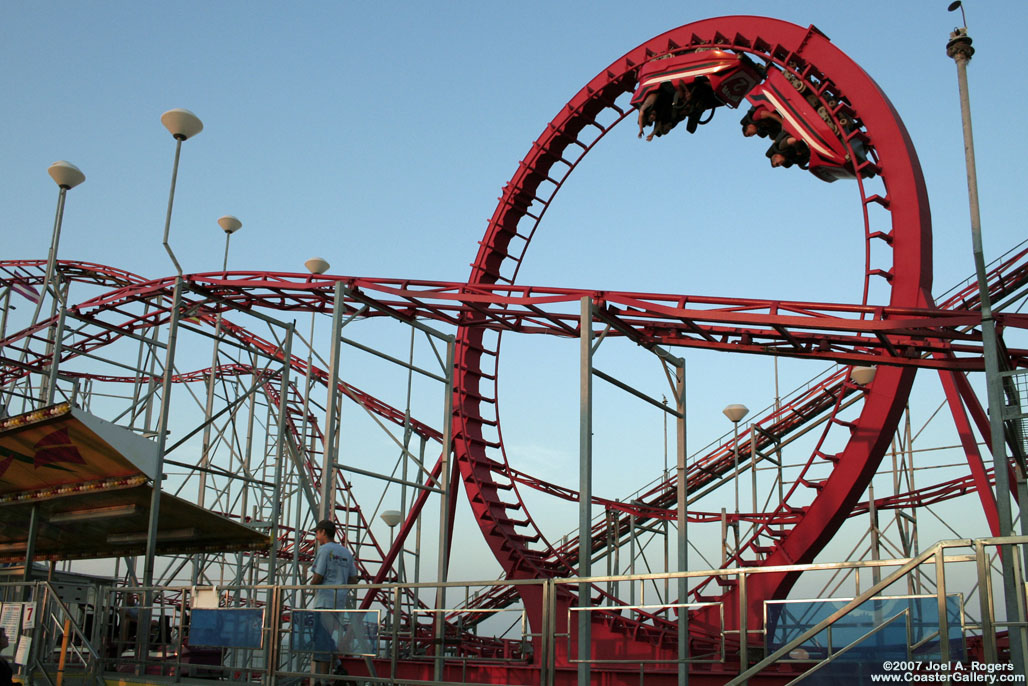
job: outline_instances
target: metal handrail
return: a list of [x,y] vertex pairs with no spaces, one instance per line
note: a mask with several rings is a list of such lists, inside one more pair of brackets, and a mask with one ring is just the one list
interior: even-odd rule
[[[74,618],[70,610],[61,599],[49,581],[43,581],[38,583],[46,592],[43,601],[43,606],[47,611],[50,617],[59,624],[63,620],[73,635],[78,637],[82,644],[78,645],[71,643],[68,647],[76,654],[86,667],[86,673],[93,679],[106,686],[106,682],[99,671],[100,656]],[[34,667],[40,669],[49,681],[49,676],[43,663],[37,656]],[[82,647],[86,651],[88,658],[82,659]]]
[[[922,553],[906,562],[891,574],[872,586],[825,619],[800,634],[725,684],[725,686],[740,686],[766,668],[785,657],[795,648],[834,624],[865,602],[873,598],[897,581],[930,560],[946,562],[942,552],[949,547],[971,547],[975,545],[975,539],[952,539],[938,542]],[[1028,544],[1028,536],[1010,536],[979,539],[983,545],[1017,545]],[[759,571],[754,569],[751,573]]]
[[[585,583],[596,584],[611,580],[635,583],[664,578],[698,580],[712,575],[738,579],[741,589],[746,587],[751,575],[773,573],[793,573],[852,568],[887,568],[895,571],[852,599],[833,599],[839,606],[831,615],[805,630],[800,626],[789,630],[803,633],[782,640],[788,641],[751,667],[746,660],[746,636],[760,635],[764,630],[758,626],[745,626],[746,613],[752,609],[740,603],[737,629],[721,632],[722,639],[735,633],[739,635],[739,662],[744,671],[728,684],[741,684],[774,663],[805,665],[792,675],[795,683],[835,660],[907,613],[908,619],[912,617],[910,608],[882,619],[885,613],[875,615],[874,625],[862,624],[859,630],[868,632],[840,649],[810,660],[797,660],[786,657],[795,648],[807,644],[818,634],[842,627],[841,619],[868,601],[903,596],[881,596],[882,592],[922,565],[933,565],[939,575],[947,565],[977,562],[981,576],[985,546],[1028,545],[1028,535],[998,538],[942,540],[916,557],[873,561],[852,561],[714,570],[692,570],[683,572],[554,579],[525,579],[514,582],[515,586],[536,586],[542,594],[542,624],[538,627],[527,627],[522,618],[522,642],[531,641],[535,659],[525,663],[525,653],[519,653],[510,666],[515,669],[512,683],[536,683],[545,686],[555,683],[559,671],[573,665],[575,661],[565,662],[564,638],[571,640],[574,622],[566,621],[567,630],[557,628],[566,624],[558,612],[602,612],[611,608],[599,605],[568,608],[556,601],[563,587]],[[294,591],[316,588],[308,585],[219,586],[226,598],[233,588],[245,588],[268,593],[248,601],[266,608],[262,629],[265,637],[262,648],[240,653],[233,652],[233,660],[218,665],[223,670],[240,669],[252,675],[261,674],[267,684],[281,683],[310,676],[304,668],[309,650],[289,642],[289,613],[299,609],[296,604],[283,602]],[[403,672],[403,682],[435,685],[457,683],[430,677],[432,660],[445,664],[448,678],[453,679],[478,666],[480,661],[471,652],[443,655],[439,649],[450,644],[450,637],[431,636],[432,631],[416,637],[404,627],[391,623],[383,630],[392,633],[389,645],[381,644],[376,657],[364,660],[372,676],[360,678],[371,683],[394,683]],[[383,591],[394,596],[406,589],[427,591],[439,587],[487,587],[511,582],[487,580],[466,581],[342,585],[318,588],[359,588],[364,592]],[[992,649],[990,654],[990,633],[999,625],[1010,626],[1012,639],[1017,621],[998,621],[991,615],[992,599],[989,595],[982,603],[986,621],[981,626],[986,653],[994,656],[995,634],[991,635]],[[45,590],[58,602],[52,607],[41,608],[47,629],[57,636],[60,629],[51,624],[70,617],[70,611],[47,585]],[[929,638],[941,640],[940,651],[947,652],[950,627],[956,630],[957,624],[940,614],[938,633]],[[682,654],[676,656],[671,650],[659,663],[676,664],[705,662],[705,656]],[[81,649],[89,667],[105,668],[91,642],[84,640]],[[416,640],[429,641],[424,645],[435,645],[435,651],[416,655],[405,653],[403,648]],[[946,593],[943,576],[937,593],[922,597],[938,596],[942,614],[946,612],[943,599],[959,594]],[[498,668],[507,661],[506,654],[497,653],[482,661]],[[408,658],[417,663],[416,670],[421,679],[402,669]],[[598,655],[597,663],[621,662],[613,655]],[[641,603],[633,609],[649,615],[653,607]],[[445,613],[454,608],[429,608],[425,613]],[[76,625],[67,633],[85,638],[80,627]],[[973,554],[963,554],[951,548],[973,549]],[[910,637],[908,628],[907,651],[916,644]],[[632,659],[624,662],[637,662],[641,665],[652,661]],[[134,592],[141,589],[122,588],[120,592]],[[187,603],[184,595],[173,602]],[[166,593],[178,587],[160,587]],[[52,680],[52,671],[40,680]],[[961,632],[968,630],[961,619]],[[348,681],[343,676],[335,681]],[[143,664],[150,659],[142,656]]]

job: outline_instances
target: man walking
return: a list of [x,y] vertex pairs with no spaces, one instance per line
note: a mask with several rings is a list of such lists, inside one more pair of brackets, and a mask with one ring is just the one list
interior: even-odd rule
[[[315,537],[319,546],[314,559],[310,583],[314,585],[331,586],[357,583],[358,577],[353,555],[346,547],[334,541],[336,530],[335,524],[329,520],[322,520],[316,526]],[[337,613],[324,612],[320,621],[315,621],[313,671],[317,674],[328,674],[330,664],[334,657],[335,643],[332,637],[332,627],[340,625],[336,620]],[[320,588],[315,591],[314,609],[346,609],[352,591],[346,589]]]

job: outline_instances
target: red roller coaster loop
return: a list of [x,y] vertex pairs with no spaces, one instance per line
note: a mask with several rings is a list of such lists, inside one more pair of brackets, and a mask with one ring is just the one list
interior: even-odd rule
[[[880,241],[892,251],[892,266],[872,269],[868,256],[863,296],[866,303],[869,279],[883,275],[890,288],[891,307],[927,307],[931,305],[931,222],[923,177],[909,135],[889,101],[867,74],[818,31],[771,19],[741,16],[705,20],[677,28],[642,44],[605,68],[569,101],[538,138],[507,185],[484,236],[469,279],[469,286],[513,283],[542,217],[566,178],[596,142],[630,112],[616,105],[617,98],[634,89],[639,68],[653,57],[710,46],[743,53],[816,86],[818,98],[837,115],[843,105],[862,123],[885,193],[866,195],[862,178],[857,180],[867,242]],[[512,578],[561,574],[567,569],[550,561],[549,546],[527,512],[516,486],[505,473],[506,463],[495,406],[499,335],[490,336],[480,328],[464,327],[459,334],[454,419],[455,451],[472,507],[496,558]],[[845,519],[869,481],[893,434],[914,376],[914,369],[883,368],[867,393],[845,449],[832,457],[834,468],[799,521],[783,538],[776,540],[764,564],[791,564],[811,561]],[[794,575],[763,575],[747,589],[751,609],[750,626],[759,626],[761,601],[783,597],[794,582]],[[889,225],[871,229],[867,208],[875,203],[887,212]],[[725,617],[737,617],[737,588],[724,595]],[[600,128],[599,138],[584,144],[579,136],[586,127]],[[614,125],[599,124],[599,113],[614,110]],[[698,617],[698,624],[716,627],[714,617]],[[595,626],[594,640],[602,640],[604,625]],[[482,316],[466,315],[465,324]],[[529,607],[540,599],[524,598]],[[488,457],[496,449],[502,459]],[[529,546],[541,541],[543,550]]]

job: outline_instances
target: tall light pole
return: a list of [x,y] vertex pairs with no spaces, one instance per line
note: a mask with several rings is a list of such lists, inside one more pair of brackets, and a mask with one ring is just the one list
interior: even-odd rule
[[748,413],[748,409],[745,405],[739,404],[730,404],[723,409],[723,413],[733,424],[734,473],[735,487],[735,513],[738,514],[740,509],[739,500],[739,488],[738,484],[739,472],[738,424]]
[[[222,321],[222,312],[217,312],[211,364],[207,380],[207,394],[205,408],[205,422],[202,439],[201,467],[205,470],[209,467],[210,459],[211,426],[217,374]],[[227,261],[231,235],[242,227],[242,223],[237,217],[230,215],[225,215],[217,219],[218,224],[224,232],[226,237],[223,264],[223,272],[227,272]],[[205,498],[206,482],[206,471],[201,471],[198,488],[197,504],[203,507]],[[193,585],[198,584],[201,564],[203,559],[203,555],[196,555],[194,559],[192,581]]]
[[[55,271],[67,191],[85,181],[85,175],[74,165],[62,159],[48,166],[48,173],[59,187],[59,192],[54,227],[52,235],[43,287],[35,306],[30,326],[35,325],[38,320],[45,294],[49,291],[51,295],[51,309],[49,319],[53,320],[56,314],[58,301],[63,299],[59,277]],[[58,353],[53,334],[60,335],[59,327],[51,322],[50,333],[48,348],[53,356],[48,380],[41,388],[41,402],[48,405],[53,396],[52,386],[56,379],[55,375]]]
[[176,147],[163,240],[163,244],[173,263],[178,274],[182,275],[182,269],[168,242],[171,219],[182,143],[203,130],[203,125],[200,119],[188,109],[177,108],[162,113],[161,122],[172,135],[176,141]]
[[[735,513],[738,517],[740,511],[739,496],[739,457],[738,434],[738,424],[748,413],[748,409],[745,405],[739,404],[730,404],[723,409],[723,413],[733,424],[734,477],[733,475],[734,486]],[[739,551],[740,537],[738,519],[733,523],[734,533],[735,531],[736,555]]]
[[[397,657],[399,627],[401,619],[401,597],[398,587],[392,594],[393,609],[391,624],[391,641],[390,652],[393,662],[390,673],[395,674],[395,661]],[[394,534],[395,528],[403,518],[403,513],[398,510],[385,510],[379,516],[390,529],[390,542],[389,551],[391,551],[395,542]],[[402,581],[398,572],[396,582]],[[402,552],[399,558],[402,562]]]
[[[335,494],[336,446],[338,431],[336,416],[338,409],[338,398],[340,338],[340,331],[342,324],[343,295],[341,282],[336,282],[334,289],[333,312],[331,328],[331,343],[329,364],[328,395],[326,406],[326,422],[319,503],[319,519],[335,519]],[[305,266],[312,275],[319,275],[325,273],[331,265],[322,257],[313,257],[305,261]],[[312,311],[311,327],[312,347],[314,331],[314,314]]]
[[[50,165],[47,172],[59,187],[59,193],[54,226],[49,250],[43,291],[53,287],[53,300],[51,317],[56,307],[56,301],[60,297],[58,280],[55,276],[56,263],[62,226],[67,191],[81,184],[85,180],[85,176],[78,167],[64,160],[60,160]],[[36,322],[42,303],[42,296],[36,304],[35,313],[32,320],[32,325]]]
[[403,518],[402,512],[398,510],[385,510],[380,514],[380,518],[390,528],[390,551],[395,543],[395,528]]
[[223,265],[223,272],[227,271],[227,260],[228,256],[230,239],[232,235],[242,227],[242,223],[237,217],[230,215],[224,215],[217,220],[217,222],[224,232],[226,237]]
[[156,540],[159,527],[160,501],[169,417],[173,369],[182,294],[182,269],[168,243],[168,238],[182,142],[198,134],[204,126],[197,116],[188,110],[179,108],[164,112],[161,116],[161,122],[176,140],[176,147],[164,233],[163,244],[176,268],[178,276],[176,280],[169,323],[169,335],[166,350],[166,355],[157,440],[157,454],[149,514],[147,543],[144,561],[143,585],[148,587],[153,584],[156,552]]
[[[997,336],[988,287],[982,239],[974,146],[971,119],[967,73],[967,65],[974,53],[972,40],[967,31],[966,20],[960,0],[956,0],[948,6],[950,12],[960,9],[964,25],[951,32],[946,48],[947,55],[956,63],[961,111],[968,193],[973,256],[979,291],[990,427],[990,437],[995,479],[997,511],[1001,536],[1014,535],[1010,500],[1009,462],[1006,450],[1004,424],[1005,401],[1001,378]],[[1015,571],[1016,560],[1012,546],[1000,546],[1000,553],[1007,621],[1024,621],[1024,608],[1020,598],[1023,588],[1018,588]],[[1024,674],[1026,666],[1024,639],[1025,629],[1011,627],[1011,658],[1017,673]],[[1015,630],[1020,639],[1015,641]]]
[[[305,433],[310,400],[311,382],[311,371],[313,363],[316,310],[312,307],[310,322],[310,329],[308,345],[308,355],[305,375],[304,396],[304,431]],[[304,265],[313,277],[324,273],[330,268],[330,264],[321,257],[314,257],[305,261]],[[323,471],[323,489],[318,502],[323,506],[324,500],[324,482],[326,473],[331,473],[331,461],[328,455],[330,451],[326,443],[322,467]],[[319,519],[331,519],[333,513],[330,511],[319,513]],[[334,485],[334,478],[329,485],[330,490]]]

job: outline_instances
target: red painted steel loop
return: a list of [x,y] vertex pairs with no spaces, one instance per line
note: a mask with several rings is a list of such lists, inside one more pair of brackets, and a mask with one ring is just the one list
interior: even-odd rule
[[[825,94],[830,91],[860,120],[884,192],[868,196],[863,179],[857,179],[867,245],[877,241],[892,253],[892,265],[872,264],[868,247],[863,294],[866,303],[869,279],[884,277],[890,290],[889,304],[896,306],[929,306],[931,302],[931,228],[927,195],[920,166],[908,134],[897,113],[873,80],[819,31],[768,18],[737,16],[709,19],[673,29],[638,46],[600,72],[564,106],[533,145],[504,190],[473,263],[468,285],[513,283],[541,218],[571,171],[598,140],[632,111],[616,105],[617,98],[634,89],[638,68],[652,57],[687,48],[716,47],[743,53],[801,78],[811,77],[821,86],[817,96],[829,107]],[[570,562],[552,551],[526,509],[515,483],[509,478],[496,405],[499,334],[480,327],[463,326],[458,334],[453,424],[455,454],[475,516],[495,556],[511,578],[549,576],[569,572]],[[867,393],[859,417],[848,424],[850,434],[844,450],[830,457],[834,467],[830,477],[818,484],[812,501],[797,512],[800,520],[776,542],[759,564],[775,565],[810,562],[837,530],[869,482],[895,430],[914,377],[914,370],[882,367]],[[764,574],[747,586],[750,628],[760,627],[762,601],[784,596],[796,579],[787,574]],[[733,626],[738,620],[738,589],[732,588],[722,598],[726,623]],[[524,597],[532,622],[539,622],[539,598]],[[585,143],[578,139],[586,126],[600,129],[599,137]],[[694,624],[716,630],[715,618],[701,613]],[[883,225],[871,226],[868,209],[874,205]],[[465,314],[464,324],[473,324],[486,315]]]

